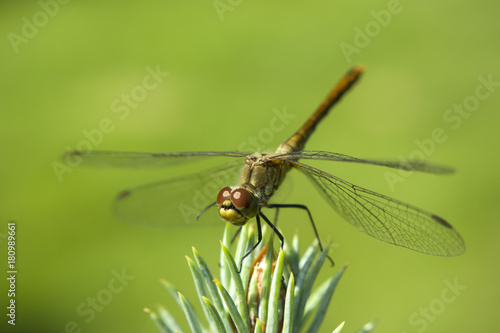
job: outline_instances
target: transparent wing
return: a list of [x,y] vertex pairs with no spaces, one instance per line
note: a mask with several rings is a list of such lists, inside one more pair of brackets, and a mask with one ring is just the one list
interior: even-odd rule
[[433,214],[408,204],[360,187],[327,173],[307,165],[297,162],[291,162],[295,167],[311,179],[319,188],[333,208],[350,223],[369,235],[385,242],[408,248],[423,253],[442,256],[454,256],[465,252],[465,245],[461,237],[451,225],[443,219]]
[[222,152],[213,151],[193,152],[155,153],[133,152],[101,151],[70,151],[63,156],[63,160],[69,165],[79,165],[109,167],[116,167],[139,168],[144,167],[148,168],[165,167],[183,163],[196,161],[201,158],[213,156],[232,157],[244,157],[250,154],[245,152],[228,151]]
[[[123,191],[118,195],[115,204],[115,211],[118,219],[131,223],[154,227],[179,226],[190,224],[196,222],[196,217],[202,210],[215,201],[218,193],[223,187],[234,185],[240,174],[240,170],[243,165],[244,160],[236,160],[229,163],[194,174],[155,183],[149,184]],[[206,218],[206,215],[217,215],[217,211],[213,210],[205,213],[200,219],[199,223],[202,224],[207,221],[220,220],[217,218]]]
[[351,162],[376,165],[411,171],[416,171],[440,174],[446,174],[453,173],[454,169],[450,167],[441,165],[427,163],[423,161],[415,160],[391,161],[362,159],[342,154],[323,151],[315,151],[310,150],[306,151],[301,151],[273,156],[277,159],[288,160],[307,159],[324,160],[346,162]]

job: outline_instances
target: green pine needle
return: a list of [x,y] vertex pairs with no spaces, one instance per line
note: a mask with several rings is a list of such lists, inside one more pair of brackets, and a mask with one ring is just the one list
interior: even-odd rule
[[[313,289],[320,270],[328,254],[329,245],[319,254],[317,241],[312,243],[301,257],[299,253],[299,239],[296,234],[291,245],[285,242],[284,249],[278,249],[277,254],[273,247],[273,233],[264,227],[263,241],[251,254],[242,261],[243,256],[252,248],[257,238],[254,228],[248,223],[241,229],[235,249],[231,251],[230,226],[226,227],[221,244],[220,262],[212,265],[218,266],[220,279],[215,279],[208,265],[195,248],[193,248],[193,259],[186,257],[196,290],[204,318],[199,317],[191,303],[168,282],[161,280],[168,293],[173,296],[184,312],[190,331],[196,333],[207,333],[211,332],[226,333],[235,332],[246,333],[254,332],[281,333],[314,333],[318,331],[325,316],[335,289],[346,267],[338,271],[336,275],[320,284],[317,288]],[[158,306],[158,313],[145,309],[161,333],[182,332],[174,319],[164,308]],[[376,324],[372,322],[365,325],[359,332],[370,332]],[[333,331],[341,332],[344,322]],[[241,264],[241,272],[237,271]]]

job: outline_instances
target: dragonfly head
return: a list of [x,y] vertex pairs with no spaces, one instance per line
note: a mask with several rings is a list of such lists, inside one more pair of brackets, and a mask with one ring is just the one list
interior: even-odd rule
[[225,220],[234,225],[240,226],[245,224],[249,219],[257,215],[258,211],[258,202],[254,194],[245,188],[240,188],[232,189],[229,187],[224,187],[219,193],[217,197],[217,204],[219,208],[219,215]]

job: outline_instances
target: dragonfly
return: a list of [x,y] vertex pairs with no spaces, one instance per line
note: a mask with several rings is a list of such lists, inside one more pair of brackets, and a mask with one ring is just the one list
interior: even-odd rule
[[[123,191],[117,195],[115,206],[118,217],[130,222],[153,226],[173,226],[197,220],[201,214],[215,206],[222,219],[236,226],[242,226],[255,217],[258,234],[257,242],[243,257],[247,256],[262,242],[261,219],[269,225],[280,240],[283,247],[284,238],[273,222],[263,213],[263,208],[275,208],[277,213],[280,208],[297,208],[307,212],[320,248],[323,248],[310,211],[307,206],[300,204],[278,204],[269,202],[274,194],[282,184],[288,172],[293,169],[298,170],[310,180],[336,212],[359,230],[379,240],[426,254],[441,256],[456,256],[465,252],[465,243],[455,228],[443,218],[412,205],[361,187],[317,168],[298,161],[301,160],[319,160],[376,165],[396,169],[441,174],[448,174],[454,172],[452,168],[418,160],[400,161],[363,159],[328,151],[304,150],[305,145],[319,123],[323,120],[330,110],[359,79],[364,71],[363,66],[356,66],[343,76],[316,110],[298,130],[278,147],[273,154],[232,151],[170,152],[155,153],[99,151],[94,150],[66,152],[65,159],[75,164],[114,167],[167,167],[208,157],[231,157],[231,162],[194,174],[145,185]],[[239,180],[235,185],[230,183],[235,174],[239,174]]]

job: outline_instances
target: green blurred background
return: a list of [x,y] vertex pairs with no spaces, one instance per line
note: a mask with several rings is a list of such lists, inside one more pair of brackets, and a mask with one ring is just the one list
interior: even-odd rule
[[[0,257],[5,271],[7,221],[17,221],[17,332],[63,332],[74,325],[83,332],[158,332],[142,308],[164,304],[187,328],[181,312],[157,280],[165,277],[192,299],[195,295],[185,257],[195,245],[215,270],[223,226],[150,229],[124,224],[115,219],[110,208],[115,194],[122,189],[195,171],[205,166],[200,164],[160,170],[115,170],[95,168],[75,168],[58,179],[52,166],[69,147],[73,149],[86,139],[84,132],[98,128],[102,119],[109,118],[114,127],[94,147],[99,150],[156,151],[232,150],[267,126],[275,108],[296,116],[262,148],[272,149],[299,127],[338,80],[352,65],[363,64],[368,69],[361,81],[321,125],[306,147],[372,158],[400,158],[422,150],[415,141],[428,142],[435,128],[442,128],[447,138],[425,153],[428,160],[454,166],[458,173],[448,176],[417,174],[401,177],[395,186],[388,185],[386,168],[321,163],[317,166],[359,185],[411,203],[447,218],[459,231],[468,245],[465,255],[453,258],[431,257],[389,245],[361,234],[337,216],[303,176],[292,174],[286,202],[307,204],[313,212],[324,241],[333,240],[332,255],[338,265],[350,264],[336,292],[322,331],[329,332],[345,319],[345,332],[353,332],[371,319],[379,318],[378,332],[489,332],[498,330],[500,227],[498,220],[498,138],[500,87],[479,88],[483,100],[474,99],[481,77],[500,82],[499,4],[489,1],[473,2],[383,1],[296,3],[259,1],[182,3],[170,1],[125,2],[97,1],[72,1],[66,4],[46,0],[39,2],[0,2],[2,40],[0,62],[1,114]],[[111,109],[114,101],[141,84],[149,66],[170,74],[123,118]],[[301,215],[283,211],[281,227],[286,238],[299,229],[304,248],[315,237]],[[131,278],[93,314],[88,300],[108,295],[114,275],[123,272]],[[466,102],[470,110],[459,116],[446,110]],[[8,286],[3,278],[0,291],[4,310]],[[323,280],[338,269],[323,268]],[[358,37],[366,28],[371,37]],[[5,309],[0,327],[6,327]]]

